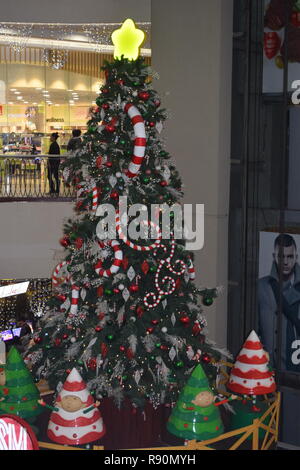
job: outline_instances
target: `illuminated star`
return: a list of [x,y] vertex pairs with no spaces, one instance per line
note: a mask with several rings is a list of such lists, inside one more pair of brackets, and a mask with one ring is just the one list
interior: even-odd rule
[[134,21],[130,19],[124,21],[121,27],[113,32],[111,36],[112,41],[115,47],[114,52],[114,59],[121,59],[122,55],[129,60],[136,60],[139,55],[139,49],[145,38],[145,33],[141,30],[136,27]]

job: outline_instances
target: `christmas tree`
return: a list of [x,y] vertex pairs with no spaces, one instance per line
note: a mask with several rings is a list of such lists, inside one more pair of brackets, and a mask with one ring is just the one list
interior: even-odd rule
[[222,434],[223,430],[223,425],[218,408],[214,405],[214,395],[211,390],[206,376],[200,364],[199,364],[192,373],[186,385],[183,389],[168,421],[167,428],[170,432],[178,437],[186,439],[206,440]]
[[[159,220],[145,225],[151,229],[152,240],[143,239],[137,240],[125,235],[119,211],[119,201],[126,197],[129,210],[136,203],[142,204],[146,212],[155,204],[155,215],[162,217],[173,204],[179,203],[182,196],[182,184],[178,173],[159,137],[167,113],[162,109],[158,94],[152,89],[151,82],[154,74],[138,55],[143,33],[127,20],[112,37],[119,55],[104,67],[106,80],[96,101],[97,107],[93,109],[81,147],[65,161],[63,171],[65,179],[76,187],[75,217],[65,222],[63,239],[59,240],[66,250],[65,260],[54,269],[53,282],[56,293],[49,304],[50,309],[42,320],[42,328],[34,337],[35,345],[27,354],[37,378],[46,378],[52,388],[64,380],[73,367],[77,368],[90,389],[98,397],[111,396],[120,404],[126,395],[136,406],[142,406],[147,398],[156,406],[162,403],[174,403],[191,370],[200,362],[204,364],[209,378],[214,381],[216,367],[212,364],[220,356],[211,342],[206,341],[203,331],[206,325],[202,312],[202,304],[209,306],[217,295],[216,289],[197,289],[194,284],[193,254],[185,249],[184,240],[162,236]],[[99,207],[108,203],[116,212],[117,232],[102,240]],[[124,57],[123,36],[127,27],[131,27],[129,53]],[[172,235],[175,225],[174,211],[170,211],[168,226]]]
[[33,381],[33,379],[22,358],[16,348],[12,347],[7,356],[7,362],[5,366],[5,382],[3,385],[1,394],[2,398],[0,402],[0,413],[7,413],[17,415],[26,420],[31,420],[41,413],[44,409],[37,403],[40,395],[38,390]]

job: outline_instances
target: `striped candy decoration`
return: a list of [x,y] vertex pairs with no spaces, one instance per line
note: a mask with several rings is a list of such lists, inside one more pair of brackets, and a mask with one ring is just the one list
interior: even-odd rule
[[66,276],[60,277],[60,273],[64,267],[68,265],[70,263],[66,261],[62,261],[64,262],[59,263],[54,270],[52,276],[52,283],[53,287],[55,287],[61,284],[64,280],[68,280],[70,276]]
[[130,118],[133,126],[135,139],[134,142],[134,149],[128,169],[126,173],[128,177],[132,178],[138,175],[142,162],[144,158],[146,145],[146,134],[145,129],[144,120],[141,115],[137,108],[131,103],[123,103],[122,106],[124,110]]
[[80,289],[79,287],[74,284],[72,285],[71,304],[70,312],[72,315],[76,315],[78,310],[79,293]]
[[123,259],[123,253],[121,249],[120,250],[120,245],[118,241],[114,240],[113,240],[109,242],[110,246],[113,248],[114,254],[114,260],[110,268],[108,269],[103,269],[102,266],[102,260],[99,260],[95,267],[95,271],[99,276],[108,277],[118,272]]
[[124,233],[122,232],[121,225],[120,216],[118,212],[116,215],[116,228],[120,239],[127,245],[131,248],[137,251],[150,251],[156,249],[160,246],[161,242],[161,238],[162,236],[160,228],[155,224],[151,221],[147,221],[147,224],[154,228],[155,229],[157,233],[157,237],[158,237],[153,244],[146,246],[138,245],[128,240]]
[[97,209],[98,205],[99,189],[95,186],[94,188],[93,186],[92,193],[93,197],[92,202],[92,210],[94,213]]

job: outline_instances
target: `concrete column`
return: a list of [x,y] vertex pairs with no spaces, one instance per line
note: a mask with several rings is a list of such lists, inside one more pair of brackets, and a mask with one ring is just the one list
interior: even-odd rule
[[162,105],[170,111],[171,117],[166,123],[164,134],[167,149],[174,157],[177,167],[181,174],[185,188],[184,203],[205,204],[205,241],[204,248],[196,253],[197,285],[207,287],[224,286],[225,290],[213,306],[205,308],[210,338],[216,340],[220,346],[226,346],[228,226],[230,151],[231,90],[232,58],[232,31],[233,9],[232,0],[189,0],[185,2],[170,0],[152,0],[151,12],[152,32],[152,68],[159,73],[160,79],[152,85],[161,95]]

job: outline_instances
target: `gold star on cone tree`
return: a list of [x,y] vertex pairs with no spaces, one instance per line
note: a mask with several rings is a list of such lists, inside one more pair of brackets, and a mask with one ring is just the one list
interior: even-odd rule
[[130,19],[124,21],[121,27],[113,32],[111,36],[112,41],[115,47],[114,54],[114,59],[121,59],[122,56],[130,60],[136,60],[139,56],[139,51],[141,46],[145,39],[145,33],[141,30],[136,27],[134,21]]

